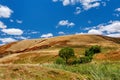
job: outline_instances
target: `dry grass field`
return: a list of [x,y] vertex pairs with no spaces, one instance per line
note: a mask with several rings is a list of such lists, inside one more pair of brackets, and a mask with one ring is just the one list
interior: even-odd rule
[[[119,63],[120,59],[120,38],[114,38],[98,35],[67,35],[69,36],[52,37],[54,38],[38,39],[26,40],[15,42],[1,46],[0,47],[0,80],[105,80],[96,78],[97,75],[97,73],[95,77],[93,74],[88,74],[86,69],[83,70],[87,72],[83,74],[82,75],[82,70],[79,72],[80,69],[78,69],[79,68],[88,67],[94,68],[98,68],[98,72],[103,66],[100,67],[96,66],[96,64],[102,65],[104,63],[100,64],[100,63],[109,61],[110,62],[108,66],[110,70],[110,66],[115,68],[116,74],[118,74],[120,73],[119,69],[120,69]],[[60,49],[66,46],[72,47],[74,49],[76,57],[77,56],[83,56],[84,54],[85,49],[93,45],[97,45],[101,46],[102,50],[102,52],[98,54],[95,55],[93,60],[92,62],[88,64],[84,64],[76,65],[78,68],[77,68],[75,66],[64,66],[54,65],[53,63],[56,59],[58,57],[58,53]],[[114,79],[113,77],[112,79],[108,78],[111,80],[118,80],[120,76],[118,75],[117,75],[118,77]],[[101,76],[105,71],[99,73],[101,73]],[[113,62],[116,65],[114,66],[113,67]],[[45,64],[47,64],[47,66],[42,66]],[[113,74],[107,73],[111,75]],[[114,76],[116,77],[115,73]],[[93,69],[89,70],[92,71],[92,70]],[[94,64],[95,66],[93,67]]]

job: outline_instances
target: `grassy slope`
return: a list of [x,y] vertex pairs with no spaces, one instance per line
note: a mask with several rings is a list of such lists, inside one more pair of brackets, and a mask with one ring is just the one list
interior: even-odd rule
[[27,79],[32,80],[119,80],[120,78],[120,62],[104,62],[98,63],[100,62],[95,62],[93,63],[92,61],[92,63],[77,65],[71,65],[73,66],[68,65],[64,65],[50,64],[51,63],[47,64],[40,65],[30,64],[31,65],[27,64],[19,65],[20,64],[12,65],[13,64],[8,65],[4,65],[0,66],[0,80],[29,80]]
[[4,51],[19,52],[30,51],[30,50],[34,51],[32,50],[37,50],[41,49],[54,47],[55,48],[59,47],[60,48],[64,46],[70,46],[76,48],[85,47],[93,45],[100,45],[106,47],[119,47],[118,43],[119,44],[120,42],[119,41],[120,39],[118,38],[113,38],[101,36],[95,35],[72,35],[68,36],[63,36],[57,37],[46,39],[39,39],[29,40],[25,40],[9,44],[5,46],[1,47],[0,46],[0,51],[4,52]]
[[[20,49],[23,50],[26,48],[34,47],[35,50],[26,52],[22,52],[14,56],[6,58],[2,63],[13,63],[11,65],[5,66],[0,66],[0,80],[21,80],[19,79],[26,80],[64,80],[78,80],[75,78],[81,77],[81,79],[87,80],[119,80],[120,78],[120,68],[119,63],[120,58],[117,58],[117,62],[116,60],[109,59],[111,58],[115,59],[116,53],[118,57],[119,56],[120,50],[119,51],[115,51],[118,50],[120,46],[119,41],[118,39],[108,38],[99,36],[89,35],[78,35],[74,36],[69,36],[53,38],[45,40],[45,42],[40,39],[35,40],[23,41],[5,46],[1,48],[0,49],[1,50],[4,52],[5,49],[10,50],[16,50],[20,51]],[[70,66],[60,65],[52,64],[52,63],[57,57],[59,49],[64,46],[69,46],[73,47],[77,56],[82,56],[84,53],[85,49],[89,47],[91,45],[95,45],[97,44],[102,46],[102,53],[97,55],[95,55],[93,63],[85,64]],[[47,45],[51,45],[51,47],[44,49],[40,49],[35,47],[36,46]],[[43,64],[46,63],[49,65],[41,66],[27,66],[26,64],[33,64],[34,65],[39,64]],[[108,58],[101,58],[101,54],[105,54]],[[110,61],[110,63],[103,62],[104,60],[112,60],[112,62]],[[24,66],[18,65],[21,64],[25,64],[25,65]],[[26,43],[26,46],[24,46],[24,43]],[[15,64],[18,66],[12,65],[13,64]],[[109,58],[108,55],[111,55]],[[115,57],[114,54],[111,53],[115,53]],[[68,41],[67,43],[65,42]]]
[[82,79],[80,75],[74,73],[61,70],[54,69],[50,68],[45,68],[38,66],[32,66],[20,65],[22,66],[18,65],[16,65],[12,66],[14,65],[10,65],[8,66],[1,66],[0,69],[0,80],[64,80],[62,79],[67,80],[75,80],[79,79],[78,80]]
[[[0,58],[0,63],[5,63],[3,64],[8,63],[6,64],[10,63],[19,64],[24,64],[28,63],[35,64],[50,63],[54,61],[55,61],[58,56],[58,50],[60,49],[56,48],[58,49],[45,49],[41,51],[33,51],[24,53],[20,53],[14,56],[10,55],[10,56],[11,57],[7,56],[1,60]],[[120,60],[119,55],[120,57],[120,51],[115,51],[118,49],[116,48],[106,47],[102,47],[102,51],[101,53],[94,56],[94,60],[100,61],[103,60],[118,60],[118,61]],[[81,47],[79,48],[74,48],[74,49],[76,56],[83,56],[84,54],[84,52],[86,48],[87,47],[83,48],[85,47]],[[53,51],[50,51],[51,50]]]
[[47,67],[49,67],[62,70],[68,71],[82,75],[80,74],[82,74],[86,80],[119,80],[120,78],[120,64],[119,66],[120,62],[105,62],[97,63],[99,62],[95,63],[91,63],[78,65],[69,66],[67,65],[59,65],[55,64],[47,65]]

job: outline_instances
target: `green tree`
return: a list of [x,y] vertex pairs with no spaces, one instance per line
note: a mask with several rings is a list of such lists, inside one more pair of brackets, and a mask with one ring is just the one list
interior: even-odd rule
[[66,48],[62,48],[59,52],[59,56],[65,60],[66,64],[67,64],[69,59],[74,56],[74,50],[73,49],[69,47],[64,47]]
[[96,45],[91,47],[90,48],[85,50],[85,56],[92,56],[97,53],[100,53],[101,51],[101,47]]

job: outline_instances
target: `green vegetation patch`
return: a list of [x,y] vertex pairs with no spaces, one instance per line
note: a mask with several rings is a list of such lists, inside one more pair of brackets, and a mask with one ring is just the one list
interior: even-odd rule
[[76,65],[61,65],[55,64],[47,65],[47,67],[49,67],[57,69],[61,69],[67,71],[68,71],[79,74],[84,76],[86,80],[119,80],[120,78],[120,64],[119,66],[120,62],[116,63],[104,62],[102,63],[91,63]]

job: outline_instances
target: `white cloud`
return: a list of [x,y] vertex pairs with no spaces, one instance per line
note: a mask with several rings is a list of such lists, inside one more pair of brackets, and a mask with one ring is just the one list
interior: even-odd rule
[[61,31],[57,33],[60,35],[65,35],[65,33]]
[[16,36],[15,39],[21,39],[19,40],[23,39],[21,40],[29,39],[26,37],[20,36]]
[[76,9],[74,13],[76,14],[80,14],[81,12],[81,8],[80,7],[76,7]]
[[68,20],[62,20],[60,21],[59,21],[58,25],[63,26],[65,26],[69,24]]
[[[106,3],[101,0],[53,0],[53,2],[58,2],[58,1],[62,2],[63,6],[71,5],[80,4],[81,4],[83,9],[86,10],[100,6],[102,4],[104,7]],[[104,4],[103,5],[103,3],[104,3]]]
[[11,9],[6,6],[0,5],[0,18],[9,18],[13,12]]
[[58,26],[64,26],[71,27],[75,26],[75,23],[71,22],[70,22],[67,20],[61,20],[60,22],[59,20]]
[[18,40],[16,40],[13,38],[0,38],[0,41],[4,44],[17,41]]
[[72,22],[70,22],[69,24],[68,22],[68,27],[72,27],[76,25]]
[[48,38],[53,37],[53,34],[51,33],[47,33],[49,34],[45,34],[41,35],[41,38]]
[[2,29],[2,32],[6,33],[10,35],[22,35],[23,33],[24,32],[20,29],[10,28],[8,29]]
[[8,27],[4,24],[4,23],[0,21],[0,28],[4,29]]
[[52,0],[53,2],[57,2],[59,0]]
[[88,33],[79,32],[81,33],[76,32],[75,35],[87,34]]
[[107,25],[103,25],[99,26],[99,30],[102,31],[106,31],[107,33],[111,33],[120,32],[120,21],[112,21],[111,23]]
[[70,4],[71,3],[70,0],[63,0],[63,5],[65,6]]
[[107,36],[116,37],[120,37],[120,21],[110,21],[110,22],[106,24],[102,24],[98,25],[95,29],[94,27],[89,30],[88,29],[88,34],[102,34]]
[[92,28],[86,27],[82,30],[90,30]]
[[72,5],[73,5],[77,2],[79,2],[79,0],[57,0],[61,2],[62,2],[63,6]]
[[92,29],[88,31],[88,34],[97,34],[102,35],[103,33],[101,31],[93,29]]
[[94,8],[100,6],[100,2],[99,1],[101,0],[80,0],[80,2],[83,6],[84,9],[87,10],[91,8]]
[[113,13],[114,16],[119,17],[120,15],[120,8],[116,8],[115,11],[115,13]]
[[120,37],[120,33],[113,33],[115,34],[110,34],[106,36],[115,37]]
[[12,19],[10,19],[10,22],[14,22],[14,20]]
[[10,22],[15,22],[20,24],[24,22],[22,20],[18,20],[18,19],[14,21],[13,19],[10,19]]
[[16,22],[20,24],[24,22],[21,20],[16,20]]
[[40,32],[34,31],[32,32],[30,33],[32,34],[38,34]]
[[120,8],[118,8],[116,9],[114,10],[120,12]]

